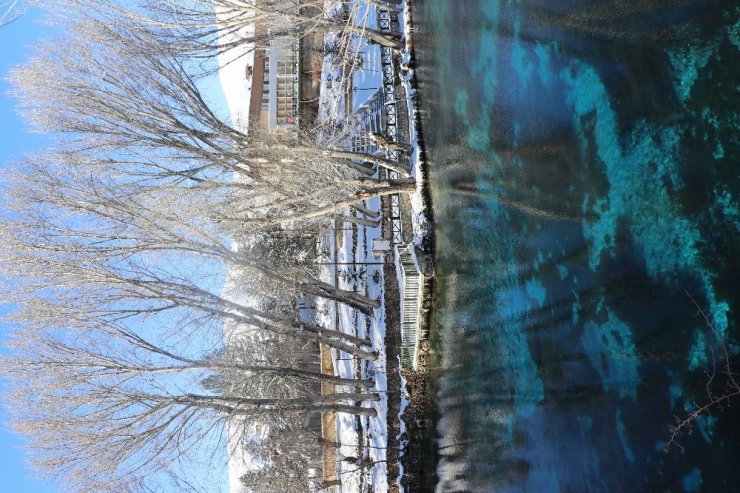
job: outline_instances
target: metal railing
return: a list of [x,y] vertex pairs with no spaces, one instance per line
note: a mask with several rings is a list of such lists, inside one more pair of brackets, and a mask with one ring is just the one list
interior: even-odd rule
[[[384,98],[385,137],[392,142],[398,142],[397,113],[395,82],[395,72],[393,62],[393,49],[386,46],[381,46],[382,87]],[[391,236],[392,244],[397,245],[403,243],[403,232],[401,218],[400,195],[394,194],[389,197],[390,206]],[[378,24],[380,32],[391,33],[398,32],[398,14],[382,8],[378,8]],[[397,162],[399,157],[398,151],[388,150],[386,155],[387,159]],[[398,172],[387,170],[388,179],[398,179]]]
[[422,279],[412,256],[406,248],[398,247],[398,252],[403,278],[402,307],[400,359],[402,366],[406,368],[410,367],[417,368],[417,357],[420,333],[419,329],[420,319],[420,310],[423,286]]

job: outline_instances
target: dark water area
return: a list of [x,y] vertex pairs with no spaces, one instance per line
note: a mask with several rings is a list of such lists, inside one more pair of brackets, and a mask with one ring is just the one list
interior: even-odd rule
[[740,3],[729,1],[570,1],[416,0],[414,10],[418,72],[437,233],[436,323],[431,334],[439,355],[436,484],[440,492],[535,492],[740,491],[740,397],[720,402],[669,445],[672,425],[711,399],[729,390],[726,363],[740,373],[740,153],[737,145],[740,116]]

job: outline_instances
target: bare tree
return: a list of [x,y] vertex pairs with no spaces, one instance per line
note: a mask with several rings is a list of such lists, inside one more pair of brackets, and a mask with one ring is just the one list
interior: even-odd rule
[[271,422],[270,425],[262,428],[262,433],[244,440],[243,452],[252,459],[253,466],[240,479],[243,485],[255,493],[276,491],[301,493],[320,489],[323,478],[318,473],[324,468],[323,447],[321,440],[321,421],[312,422],[310,417],[300,416],[290,416],[289,418],[278,423]]
[[[223,263],[231,268],[259,274],[272,283],[276,282],[295,292],[330,298],[347,304],[370,316],[379,305],[378,301],[351,291],[341,289],[321,281],[305,266],[296,265],[288,256],[272,257],[270,262],[233,242],[234,236],[211,220],[226,199],[228,209],[233,207],[228,195],[223,199],[211,190],[205,191],[198,188],[143,185],[139,183],[121,183],[122,179],[110,179],[111,170],[104,168],[96,170],[89,167],[71,167],[65,163],[54,164],[57,157],[47,153],[25,160],[26,172],[16,177],[14,186],[8,193],[16,199],[13,208],[28,220],[7,223],[6,227],[18,230],[12,235],[29,246],[38,249],[65,249],[71,251],[83,251],[88,255],[118,257],[165,252],[202,256]],[[86,218],[84,223],[69,224],[68,214]],[[57,215],[40,215],[41,209],[58,211]],[[261,290],[261,284],[251,283],[251,289]]]
[[[140,255],[127,258],[101,258],[68,251],[39,250],[25,247],[21,242],[10,241],[6,243],[9,251],[2,252],[2,263],[6,273],[22,279],[8,295],[10,299],[29,306],[28,316],[66,319],[82,313],[93,314],[108,321],[151,317],[155,315],[172,317],[183,317],[190,322],[189,331],[193,334],[211,334],[226,321],[255,327],[272,333],[305,340],[314,340],[364,359],[375,360],[376,355],[358,347],[358,337],[307,323],[289,314],[272,313],[252,307],[245,301],[221,291],[212,265],[200,265],[181,256],[164,257],[154,264],[152,258]],[[173,321],[165,319],[160,330],[172,333],[182,330],[177,318]]]
[[[232,434],[256,421],[289,421],[305,416],[329,411],[374,416],[375,409],[357,404],[379,400],[377,395],[356,390],[324,395],[317,391],[320,381],[359,388],[368,388],[370,382],[327,376],[309,368],[293,368],[279,362],[265,363],[271,354],[259,355],[249,338],[241,338],[241,344],[228,343],[217,351],[207,351],[207,342],[186,335],[178,341],[160,331],[161,317],[135,323],[129,318],[110,320],[88,311],[60,313],[47,303],[28,301],[14,319],[24,324],[10,339],[11,354],[0,361],[3,375],[10,381],[10,391],[6,397],[11,409],[14,429],[29,436],[33,452],[32,461],[40,472],[54,477],[76,491],[138,491],[137,484],[144,490],[145,477],[178,461],[186,460],[191,452],[204,447],[224,447],[225,425]],[[275,350],[286,350],[288,346],[281,343]]]
[[189,2],[167,2],[143,0],[123,3],[117,0],[66,0],[69,4],[81,6],[84,10],[96,12],[97,16],[109,23],[129,23],[158,31],[159,37],[181,55],[193,58],[213,59],[220,54],[232,54],[236,48],[259,49],[268,45],[270,40],[284,36],[301,37],[313,31],[332,32],[345,32],[366,38],[372,42],[397,49],[402,46],[398,36],[378,31],[367,26],[366,19],[359,19],[354,9],[350,12],[334,9],[327,10],[324,0],[270,0],[262,2],[239,0],[197,0]]
[[[250,305],[248,296],[236,288],[223,289],[219,278],[225,275],[250,279],[249,272],[258,272],[268,279],[281,280],[283,285],[343,299],[365,308],[370,300],[356,293],[338,290],[306,276],[292,280],[277,267],[244,256],[227,244],[228,238],[202,217],[209,204],[207,200],[188,196],[188,202],[174,198],[176,190],[147,188],[75,174],[70,176],[38,168],[34,177],[21,175],[9,197],[18,199],[12,205],[17,217],[3,223],[2,259],[8,274],[15,274],[21,279],[10,296],[25,304],[30,299],[41,299],[57,311],[48,318],[81,312],[97,314],[109,320],[185,311],[208,331],[228,320],[305,340],[317,340],[362,358],[375,359],[375,355],[357,347],[369,341],[300,319],[297,314],[268,312]],[[257,291],[268,283],[252,283]],[[264,296],[270,291],[262,288]]]
[[209,190],[228,189],[237,195],[231,200],[260,210],[270,207],[271,222],[280,222],[279,210],[271,204],[282,204],[290,221],[297,217],[290,208],[322,207],[322,213],[311,216],[331,215],[333,202],[339,207],[371,196],[412,191],[413,180],[377,181],[367,177],[373,170],[358,164],[363,162],[385,167],[407,175],[409,167],[383,158],[328,148],[305,141],[302,145],[290,145],[254,131],[249,136],[225,123],[210,109],[184,65],[161,47],[152,33],[140,30],[128,31],[107,26],[87,18],[72,28],[79,36],[63,43],[41,45],[35,59],[11,73],[17,95],[26,108],[25,117],[40,131],[64,134],[66,158],[80,165],[102,165],[141,181],[203,187]]
[[28,5],[24,0],[2,0],[0,3],[0,27],[8,24],[16,20],[26,12]]
[[[15,319],[24,322],[24,330],[15,334],[8,346],[12,351],[12,357],[5,362],[5,372],[16,378],[29,378],[33,375],[48,372],[68,372],[70,378],[77,382],[89,383],[104,378],[114,378],[125,380],[132,378],[181,375],[195,375],[196,380],[206,373],[235,374],[230,377],[232,381],[257,378],[280,379],[292,384],[301,381],[325,382],[340,386],[373,387],[373,381],[337,377],[306,368],[293,367],[260,356],[251,340],[231,341],[221,350],[201,356],[183,354],[162,344],[148,339],[121,322],[110,322],[90,317],[79,317],[75,320],[65,320],[61,327],[55,327],[45,320],[42,326],[30,321],[24,315]],[[136,328],[148,328],[143,324]],[[75,338],[67,337],[74,332]]]
[[[0,225],[0,265],[10,282],[4,299],[20,306],[14,319],[23,328],[13,339],[15,354],[1,362],[12,384],[8,396],[16,429],[29,435],[37,467],[80,491],[147,491],[146,474],[166,469],[200,446],[221,445],[232,432],[261,420],[282,423],[328,411],[375,417],[376,409],[362,405],[379,397],[367,391],[373,382],[329,376],[299,358],[309,359],[319,343],[362,359],[377,359],[368,340],[308,321],[296,307],[299,295],[335,299],[371,316],[379,301],[320,281],[311,267],[291,261],[269,261],[251,254],[248,242],[275,231],[310,231],[365,198],[415,190],[414,179],[383,180],[374,178],[378,165],[408,176],[409,167],[380,157],[349,152],[305,138],[289,145],[259,132],[244,133],[221,119],[199,90],[194,69],[184,55],[198,57],[226,39],[225,28],[240,34],[247,24],[256,26],[250,42],[257,43],[290,30],[343,29],[358,33],[351,18],[333,17],[311,1],[295,14],[293,1],[275,1],[261,10],[249,2],[189,2],[185,5],[168,2],[144,2],[124,16],[117,2],[101,0],[92,16],[77,12],[68,27],[75,34],[61,42],[41,44],[34,59],[11,74],[27,119],[38,130],[58,135],[57,149],[28,158],[23,164],[29,174],[19,173],[7,195],[13,211]],[[223,342],[225,330],[227,341],[249,331],[260,334],[245,347]],[[352,388],[322,396],[321,382]]]
[[286,398],[267,398],[219,395],[195,390],[183,390],[181,380],[167,384],[159,374],[156,379],[131,379],[102,378],[81,383],[67,373],[55,369],[47,373],[35,372],[33,378],[13,379],[14,388],[9,395],[14,429],[28,435],[34,451],[32,462],[40,471],[53,476],[78,491],[102,491],[98,486],[142,477],[178,460],[184,460],[197,447],[211,440],[214,433],[219,434],[227,420],[236,416],[267,416],[275,414],[302,414],[329,411],[348,412],[374,416],[374,409],[342,404],[344,400],[375,399],[370,395],[350,393],[325,396],[306,396]]
[[88,151],[87,160],[104,153],[121,165],[128,164],[139,176],[157,179],[197,181],[201,177],[218,183],[224,180],[224,172],[237,172],[250,177],[249,155],[244,153],[248,140],[245,134],[227,125],[211,110],[181,62],[172,58],[161,48],[151,32],[116,29],[89,18],[72,22],[70,28],[76,34],[60,42],[47,42],[38,46],[34,57],[24,65],[12,71],[11,77],[21,104],[28,108],[24,116],[38,131],[64,134],[68,146]]

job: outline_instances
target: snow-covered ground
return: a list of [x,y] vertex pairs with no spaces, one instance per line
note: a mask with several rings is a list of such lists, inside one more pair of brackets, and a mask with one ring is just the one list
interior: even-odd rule
[[[414,76],[414,70],[407,67],[411,60],[411,54],[408,48],[412,32],[412,28],[409,15],[403,14],[402,20],[404,32],[403,36],[406,47],[403,52],[401,66],[406,69],[401,78],[406,100],[406,106],[409,112],[409,142],[412,147],[410,159],[412,174],[416,180],[416,191],[411,195],[412,221],[414,236],[412,243],[419,244],[421,239],[432,225],[427,223],[426,206],[423,196],[422,187],[424,180],[420,166],[421,149],[418,132],[415,123],[415,109],[413,104],[415,89],[412,84]],[[404,13],[410,8],[404,1]]]
[[[377,416],[370,418],[337,413],[337,439],[341,444],[338,454],[338,472],[342,483],[341,492],[371,491],[381,493],[388,491],[386,456],[387,436],[387,387],[384,341],[386,331],[382,264],[372,254],[372,240],[380,237],[380,228],[357,227],[356,245],[353,249],[352,227],[339,225],[337,232],[330,230],[328,243],[332,265],[324,266],[322,274],[327,282],[333,283],[337,278],[339,287],[356,291],[381,301],[381,307],[375,311],[375,317],[368,317],[347,306],[322,299],[317,302],[318,322],[328,327],[334,327],[337,320],[341,331],[371,339],[373,349],[378,350],[378,359],[372,362],[361,362],[344,353],[333,350],[336,374],[348,378],[375,378],[375,386],[371,391],[380,394],[381,400],[370,404],[377,410]],[[319,111],[320,122],[349,122],[353,113],[372,96],[382,83],[379,47],[357,40],[352,48],[362,59],[363,64],[352,72],[352,108],[345,99],[346,81],[342,81],[342,68],[331,55],[324,56]],[[375,7],[357,6],[357,15],[371,27],[375,27]],[[380,211],[380,198],[365,201],[364,205],[371,210]],[[336,35],[330,33],[325,36],[325,43],[330,44],[338,41]],[[342,237],[339,242],[335,242],[335,233]],[[359,265],[345,265],[354,262]]]
[[[335,242],[333,230],[329,235],[328,244],[333,265],[324,265],[322,274],[326,280],[333,283],[338,272],[339,288],[353,289],[372,298],[381,300],[382,306],[375,311],[375,317],[367,317],[344,305],[321,299],[317,300],[317,322],[333,329],[338,314],[339,330],[371,339],[373,350],[378,350],[378,359],[373,362],[360,362],[348,355],[334,350],[335,370],[339,376],[351,378],[374,378],[376,383],[372,390],[381,396],[380,401],[368,403],[377,410],[377,417],[357,417],[341,413],[337,414],[337,438],[342,445],[338,452],[340,476],[344,493],[367,491],[381,493],[388,491],[387,465],[386,461],[388,399],[384,342],[386,331],[382,267],[372,253],[372,240],[380,237],[380,228],[357,227],[357,238],[353,248],[352,228],[339,226],[341,241]],[[355,49],[364,62],[352,73],[353,99],[351,108],[347,108],[341,70],[328,55],[324,60],[320,96],[319,115],[320,121],[336,123],[344,122],[382,86],[382,77],[379,46],[353,40]],[[245,77],[246,66],[255,63],[250,45],[219,55],[219,78],[229,109],[233,126],[246,130],[249,118],[249,102],[251,94],[251,81]],[[424,221],[421,181],[418,170],[419,150],[413,115],[409,114],[410,136],[413,151],[410,157],[413,173],[417,180],[417,190],[412,196],[412,217],[415,236],[411,243],[418,243],[427,225]],[[250,467],[244,461],[229,461],[230,493],[242,492],[238,478]],[[375,7],[353,2],[357,18],[370,28],[377,28]],[[412,107],[411,72],[407,70],[402,78],[410,114]],[[380,210],[380,199],[365,200],[364,206],[372,210]],[[336,35],[326,34],[325,41],[330,43],[336,40]],[[411,31],[402,15],[406,39]],[[403,391],[401,413],[409,401]],[[410,56],[407,52],[403,54],[403,64],[408,63]],[[349,261],[359,265],[346,265]],[[394,393],[400,389],[390,389]]]
[[[332,55],[328,55],[324,57],[322,68],[322,81],[320,90],[319,121],[335,123],[349,123],[352,114],[356,111],[381,87],[382,81],[379,46],[357,36],[353,36],[348,48],[348,52],[356,57],[358,62],[351,75],[352,89],[352,104],[350,109],[346,98],[346,83],[342,68],[343,61]],[[351,1],[350,9],[357,25],[363,25],[368,28],[377,29],[377,18],[375,5],[366,5],[363,1]],[[325,46],[330,46],[341,41],[336,33],[327,33],[324,37]],[[335,4],[336,0],[327,0],[327,4]]]
[[[382,400],[368,404],[377,409],[377,416],[357,418],[347,414],[337,413],[337,438],[342,445],[339,451],[339,471],[342,482],[342,491],[350,492],[371,491],[381,493],[388,490],[385,458],[387,441],[387,380],[385,374],[385,360],[384,341],[386,328],[383,305],[375,311],[375,317],[367,317],[345,305],[321,299],[317,305],[319,321],[327,327],[334,327],[338,309],[339,327],[343,332],[370,338],[373,349],[378,350],[378,360],[371,362],[362,362],[342,352],[333,351],[336,374],[348,378],[375,378],[375,387],[370,391],[379,393]],[[372,256],[372,240],[380,237],[380,228],[357,227],[356,248],[353,248],[352,228],[339,226],[337,233],[343,238],[336,244],[333,233],[329,234],[329,245],[332,265],[324,266],[324,278],[332,283],[337,272],[340,288],[356,291],[383,302],[383,277],[381,261]],[[376,198],[365,202],[366,207],[372,210],[380,210],[380,200]],[[346,263],[358,263],[353,266]]]
[[[383,304],[376,312],[375,318],[367,318],[348,307],[323,301],[322,322],[332,328],[339,310],[339,330],[361,336],[368,335],[379,355],[378,360],[361,367],[359,373],[356,361],[347,355],[335,353],[335,367],[338,374],[345,377],[364,378],[375,376],[376,382],[375,391],[381,395],[381,400],[371,404],[379,411],[376,418],[362,418],[362,433],[358,428],[358,421],[354,416],[339,414],[337,420],[337,435],[341,443],[339,468],[343,492],[384,492],[388,490],[386,455],[388,402],[384,342],[386,330],[382,270],[380,265],[365,265],[366,273],[364,280],[340,280],[339,286],[345,289],[354,289],[373,298],[379,298]],[[417,180],[417,191],[411,196],[413,237],[409,243],[419,244],[428,227],[424,210],[421,173],[419,168],[420,150],[415,124],[412,101],[414,90],[411,83],[413,72],[405,69],[402,79],[403,91],[409,113],[409,137],[413,149],[410,156],[412,174]],[[343,262],[377,262],[372,253],[372,239],[380,236],[379,228],[357,227],[357,246],[353,254],[352,231],[341,230],[342,241],[335,245],[333,231],[329,236],[330,251],[336,253],[330,260],[339,265],[326,267],[324,271],[327,280],[331,282],[335,279],[334,268],[342,269]],[[356,111],[383,84],[378,45],[367,45],[358,50],[364,58],[362,69],[354,71],[352,81],[354,89],[352,111]],[[334,85],[327,89],[322,83],[322,97],[323,117],[340,121],[347,118],[343,92]],[[355,458],[361,450],[364,456],[359,458],[372,465],[360,469],[355,463],[342,460],[347,457]],[[401,407],[398,419],[408,404],[408,397],[402,380],[403,389],[390,389],[394,393],[401,390]],[[367,10],[368,27],[375,27],[375,6],[369,6]],[[410,34],[410,27],[406,20],[409,16],[401,15],[406,40]],[[379,198],[365,204],[371,209],[379,210]],[[401,63],[405,66],[410,62],[410,52],[404,51]],[[328,56],[324,67],[333,70]],[[403,292],[402,276],[398,276],[401,281],[399,288]],[[400,485],[400,477],[394,480]]]

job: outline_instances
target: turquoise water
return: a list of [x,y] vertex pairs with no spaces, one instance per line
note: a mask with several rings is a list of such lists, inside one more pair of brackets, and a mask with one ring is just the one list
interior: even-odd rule
[[417,46],[424,129],[431,172],[437,231],[437,320],[434,335],[440,355],[436,468],[438,491],[740,491],[740,396],[728,407],[715,407],[668,447],[673,423],[708,400],[706,383],[714,395],[722,395],[729,380],[721,371],[728,362],[740,371],[737,310],[740,305],[740,169],[737,132],[740,119],[740,5],[736,2],[598,2],[458,0],[425,0],[416,3]]

